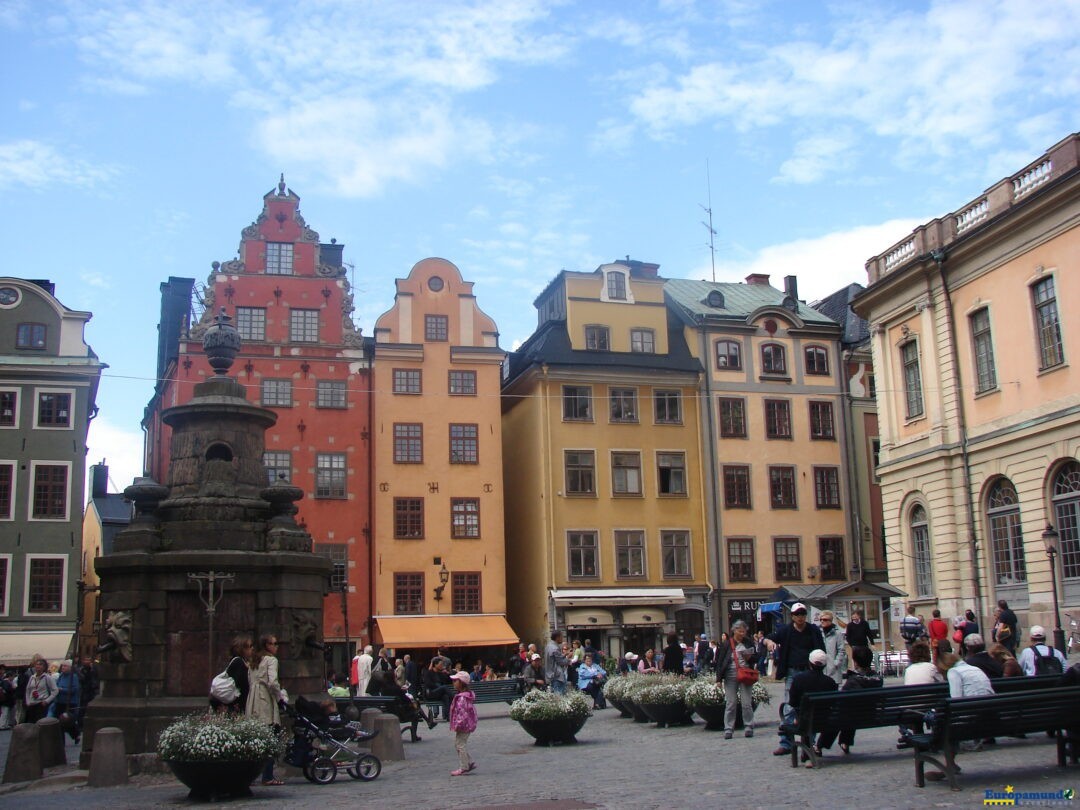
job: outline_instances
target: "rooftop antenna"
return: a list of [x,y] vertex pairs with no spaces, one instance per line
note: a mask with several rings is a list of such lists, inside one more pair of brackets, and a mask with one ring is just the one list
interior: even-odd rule
[[708,207],[701,206],[708,216],[708,222],[702,221],[701,224],[707,228],[709,235],[708,246],[710,250],[711,266],[711,279],[714,284],[716,282],[715,267],[715,250],[714,239],[717,233],[713,226],[713,216],[711,198],[711,176],[708,159],[706,161],[707,177]]

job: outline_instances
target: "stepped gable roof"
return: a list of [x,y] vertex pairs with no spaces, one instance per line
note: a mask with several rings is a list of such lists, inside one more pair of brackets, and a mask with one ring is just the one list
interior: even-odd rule
[[810,305],[815,309],[842,325],[842,335],[841,342],[846,346],[855,346],[866,342],[869,337],[869,325],[867,321],[859,316],[852,310],[850,305],[856,296],[865,289],[861,284],[853,283]]
[[[697,324],[704,320],[743,323],[756,312],[768,308],[783,308],[788,310],[792,319],[800,325],[836,326],[836,321],[800,301],[794,302],[794,308],[785,305],[785,299],[790,304],[791,300],[785,291],[777,289],[767,284],[750,284],[738,282],[716,282],[686,279],[668,279],[664,286],[665,295],[683,319],[692,324]],[[724,300],[721,307],[709,303],[709,294],[714,291],[719,292]]]

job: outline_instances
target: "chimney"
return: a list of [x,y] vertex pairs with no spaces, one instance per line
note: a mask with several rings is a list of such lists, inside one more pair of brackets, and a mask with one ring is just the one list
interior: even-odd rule
[[330,244],[324,243],[320,243],[319,259],[320,263],[332,267],[342,267],[342,258],[344,245],[337,243],[336,239],[331,239]]
[[91,477],[91,498],[103,498],[107,495],[108,485],[108,467],[103,460],[100,464],[92,465],[90,469]]
[[799,301],[797,283],[797,277],[794,275],[789,275],[784,277],[784,289],[787,294],[796,301]]
[[745,283],[749,285],[756,285],[769,286],[769,274],[759,273],[752,273],[745,278]]

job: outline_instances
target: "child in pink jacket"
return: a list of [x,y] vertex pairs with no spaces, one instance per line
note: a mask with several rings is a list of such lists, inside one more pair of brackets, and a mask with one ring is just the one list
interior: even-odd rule
[[467,742],[470,735],[477,728],[477,715],[474,703],[475,696],[470,687],[470,675],[466,672],[458,672],[451,676],[456,693],[451,703],[450,716],[450,729],[456,733],[455,747],[458,752],[460,767],[450,773],[454,776],[464,775],[475,769],[476,764],[470,760],[467,748]]

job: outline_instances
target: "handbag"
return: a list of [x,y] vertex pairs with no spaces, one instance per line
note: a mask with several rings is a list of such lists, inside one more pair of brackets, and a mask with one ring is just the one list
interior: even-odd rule
[[232,704],[239,698],[240,692],[235,680],[226,670],[213,677],[211,682],[210,691],[210,697],[223,704],[228,705]]
[[963,635],[963,631],[961,628],[957,628],[954,632],[952,636],[952,640],[956,643],[961,643],[964,637]]
[[742,666],[739,661],[734,642],[732,640],[732,653],[736,666],[736,680],[738,684],[750,686],[758,682],[760,675],[759,671],[755,668],[747,667]]

